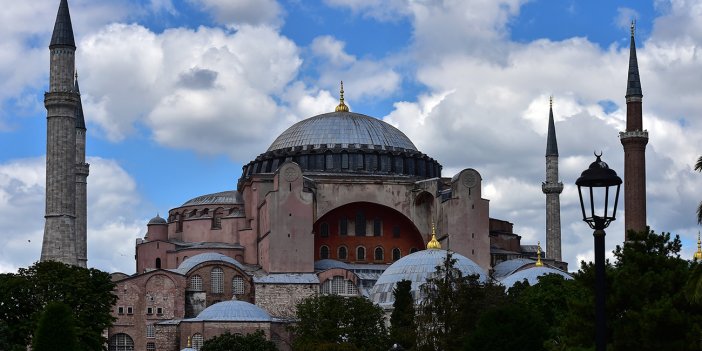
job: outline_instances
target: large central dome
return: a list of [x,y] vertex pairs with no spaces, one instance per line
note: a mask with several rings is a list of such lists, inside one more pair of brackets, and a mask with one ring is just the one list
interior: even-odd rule
[[396,128],[381,120],[366,115],[349,112],[333,112],[315,116],[296,123],[278,136],[267,150],[272,151],[298,146],[315,145],[325,145],[331,148],[338,144],[344,147],[351,145],[381,146],[383,150],[397,148],[417,151],[416,147],[406,135]]

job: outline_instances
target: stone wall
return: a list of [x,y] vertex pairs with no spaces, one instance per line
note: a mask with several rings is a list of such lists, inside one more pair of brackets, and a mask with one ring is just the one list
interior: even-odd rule
[[262,284],[258,283],[255,288],[255,297],[256,305],[262,308],[273,317],[286,319],[295,317],[297,303],[308,297],[318,293],[318,284]]

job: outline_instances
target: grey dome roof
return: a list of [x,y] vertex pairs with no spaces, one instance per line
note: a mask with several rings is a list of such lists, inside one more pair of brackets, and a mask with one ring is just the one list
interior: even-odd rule
[[511,288],[516,282],[520,282],[526,279],[530,285],[534,285],[538,283],[538,278],[545,275],[552,274],[557,274],[563,276],[567,280],[573,279],[569,274],[560,270],[550,267],[543,266],[539,267],[533,267],[521,270],[518,271],[500,280],[499,282],[507,288]]
[[330,259],[323,259],[314,262],[314,269],[318,271],[321,271],[335,268],[339,268],[343,269],[350,270],[352,269],[350,265],[341,261]]
[[417,151],[416,147],[406,135],[396,128],[381,120],[362,114],[347,112],[332,112],[315,116],[301,121],[293,125],[278,136],[268,149],[270,151],[299,146],[314,145],[331,145],[332,147],[336,144],[346,145],[353,144],[380,145],[383,149],[398,148]]
[[536,261],[532,259],[524,258],[518,258],[501,262],[493,267],[493,276],[498,279],[505,277],[511,274],[525,266],[536,263]]
[[204,205],[227,204],[242,204],[244,203],[243,199],[241,195],[238,191],[224,191],[217,193],[202,195],[189,200],[184,203],[181,207],[187,206]]
[[198,265],[205,262],[217,261],[231,264],[241,269],[244,269],[243,265],[234,259],[228,256],[218,253],[211,252],[207,252],[190,257],[184,260],[178,267],[175,271],[181,274],[186,274],[192,269]]
[[218,321],[241,322],[268,322],[272,320],[269,314],[259,307],[248,302],[235,300],[230,300],[217,303],[210,306],[205,309],[195,318],[188,319],[185,321]]
[[149,221],[147,225],[155,225],[153,224],[160,225],[167,225],[167,221],[163,218],[161,217],[157,214],[158,215],[150,220]]
[[[411,280],[411,291],[412,295],[416,301],[421,301],[420,288],[435,272],[438,265],[442,265],[446,257],[447,251],[438,249],[428,249],[413,253],[400,259],[387,268],[377,281],[371,291],[370,297],[371,301],[383,307],[389,307],[394,303],[393,290],[396,284],[402,280]],[[452,254],[456,261],[455,267],[461,271],[464,276],[476,274],[480,276],[479,280],[483,282],[487,281],[488,277],[482,268],[477,264],[468,258],[457,253],[453,252]]]

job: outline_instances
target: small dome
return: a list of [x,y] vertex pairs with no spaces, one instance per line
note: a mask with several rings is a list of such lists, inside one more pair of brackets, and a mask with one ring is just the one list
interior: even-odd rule
[[217,303],[210,306],[203,310],[197,317],[186,320],[189,321],[217,321],[240,322],[270,322],[272,319],[269,314],[259,307],[253,304],[243,301],[231,300]]
[[157,214],[158,215],[150,220],[149,219],[148,225],[167,225],[167,221],[165,219],[161,217]]
[[335,268],[339,268],[349,270],[351,270],[351,266],[341,261],[330,259],[323,259],[314,262],[314,269],[317,271],[321,271]]
[[416,147],[406,135],[396,128],[382,120],[365,115],[356,113],[340,111],[318,115],[301,121],[293,125],[278,136],[268,149],[270,151],[299,146],[314,145],[334,145],[339,144],[343,145],[356,144],[377,145],[385,149],[397,148],[417,151]]
[[557,274],[563,276],[567,280],[573,279],[569,274],[560,270],[554,268],[543,266],[538,267],[533,267],[519,270],[512,274],[500,280],[500,283],[509,289],[517,282],[520,282],[524,280],[528,281],[530,285],[534,285],[538,283],[539,277],[550,274]]
[[499,279],[507,276],[528,265],[532,265],[536,263],[536,261],[532,259],[522,258],[513,259],[501,262],[493,267],[493,277]]
[[184,203],[181,207],[189,206],[202,205],[231,204],[242,204],[244,203],[243,199],[241,195],[238,191],[225,191],[216,193],[203,195],[194,198],[189,200]]
[[[435,249],[427,249],[406,256],[397,261],[385,270],[371,290],[370,297],[371,301],[383,307],[391,307],[394,301],[393,294],[393,290],[396,284],[402,280],[411,280],[411,291],[412,295],[416,301],[421,301],[420,288],[436,271],[436,267],[443,264],[447,254],[447,250]],[[483,282],[487,281],[488,277],[482,268],[477,264],[468,258],[457,253],[453,252],[452,255],[456,262],[455,267],[461,271],[464,276],[476,274],[480,276],[479,280]]]

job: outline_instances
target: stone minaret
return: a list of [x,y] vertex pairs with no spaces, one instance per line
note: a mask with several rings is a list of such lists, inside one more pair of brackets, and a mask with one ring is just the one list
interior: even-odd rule
[[75,70],[75,44],[67,0],[61,0],[50,45],[50,77],[49,90],[45,95],[45,106],[47,110],[46,192],[45,225],[41,257],[41,261],[52,260],[74,265],[78,264],[76,244],[76,111],[79,105],[79,95],[75,90],[74,74]]
[[558,150],[552,106],[554,101],[551,97],[550,102],[549,120],[547,137],[546,158],[546,180],[542,185],[542,190],[546,197],[546,253],[545,258],[557,261],[562,261],[561,248],[561,232],[560,209],[560,194],[563,189],[563,183],[559,182],[558,171]]
[[642,93],[639,75],[634,35],[634,22],[632,22],[631,30],[630,53],[626,97],[627,115],[626,132],[620,132],[620,140],[624,149],[624,179],[625,240],[628,240],[628,234],[629,230],[641,231],[646,229],[646,181],[645,150],[648,140],[648,132],[642,128]]
[[89,164],[85,162],[86,129],[82,105],[80,98],[80,92],[77,75],[76,73],[75,84],[75,91],[79,96],[78,105],[75,112],[76,123],[75,127],[76,137],[75,157],[76,167],[75,175],[76,189],[76,208],[75,212],[76,216],[76,250],[78,265],[82,267],[87,267],[87,179],[89,172]]

